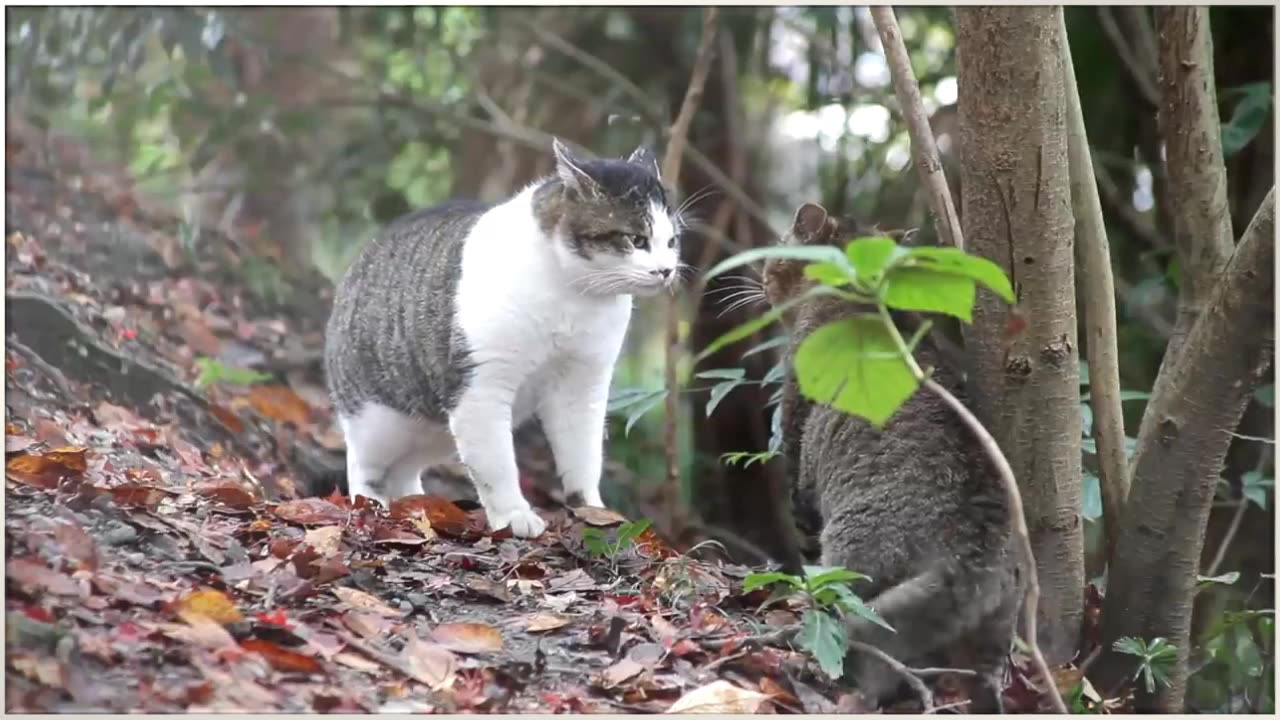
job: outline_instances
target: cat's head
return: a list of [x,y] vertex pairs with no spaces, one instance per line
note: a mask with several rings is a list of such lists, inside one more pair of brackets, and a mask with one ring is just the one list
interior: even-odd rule
[[[825,208],[815,203],[806,203],[797,210],[790,230],[782,236],[779,244],[785,246],[817,246],[826,245],[839,246],[857,233],[859,226],[853,219],[831,217]],[[791,259],[769,258],[766,262],[762,273],[764,293],[770,304],[776,307],[807,291],[816,281],[805,276],[804,268],[808,261]],[[790,318],[784,315],[784,322],[789,322]]]
[[654,295],[673,288],[680,278],[680,234],[684,224],[661,180],[656,156],[642,146],[625,159],[580,160],[557,139],[554,143],[556,175],[545,183],[535,200],[534,211],[544,232],[556,245],[556,253],[581,293],[593,295]]

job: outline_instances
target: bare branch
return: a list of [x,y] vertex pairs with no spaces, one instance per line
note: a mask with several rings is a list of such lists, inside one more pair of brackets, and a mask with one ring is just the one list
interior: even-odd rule
[[1107,558],[1115,557],[1123,508],[1128,492],[1128,480],[1124,441],[1124,419],[1121,405],[1115,299],[1109,244],[1101,207],[1063,13],[1058,13],[1058,32],[1064,70],[1064,91],[1066,96],[1068,147],[1071,194],[1075,220],[1075,254],[1082,290],[1086,352],[1090,373],[1090,401],[1094,414],[1093,435],[1097,443]]
[[[718,8],[710,6],[703,11],[702,35],[689,84],[678,114],[671,127],[670,138],[662,165],[663,180],[673,191],[677,191],[683,153],[687,144],[690,125],[700,103],[714,53],[714,46],[717,34]],[[678,433],[679,392],[677,367],[681,354],[679,331],[680,309],[679,295],[673,294],[669,299],[666,311],[665,376],[667,391],[665,400],[666,418],[664,432],[666,459],[666,480],[670,490],[678,489],[680,483]],[[672,492],[668,497],[679,497],[678,493]]]
[[919,676],[901,662],[877,647],[860,641],[850,640],[849,645],[850,649],[871,655],[887,665],[904,681],[910,686],[920,701],[926,713],[934,708],[932,692]]
[[928,194],[929,205],[933,212],[938,233],[944,243],[962,249],[964,245],[960,224],[945,177],[928,116],[924,109],[919,89],[893,9],[889,7],[874,7],[870,10],[881,40],[899,103],[907,124],[916,158],[916,166]]
[[1112,7],[1100,6],[1098,10],[1099,21],[1104,32],[1142,97],[1153,108],[1160,107],[1160,95],[1155,80],[1155,70],[1154,66],[1139,59],[1118,25]]

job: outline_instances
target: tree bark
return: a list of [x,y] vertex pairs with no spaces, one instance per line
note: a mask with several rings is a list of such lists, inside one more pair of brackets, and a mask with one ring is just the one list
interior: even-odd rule
[[[1227,183],[1221,143],[1221,128],[1214,85],[1212,42],[1208,7],[1172,6],[1155,8],[1161,99],[1159,126],[1165,149],[1170,209],[1174,219],[1175,246],[1181,277],[1177,317],[1153,391],[1158,391],[1167,377],[1164,369],[1174,363],[1186,338],[1232,254],[1234,236],[1228,204]],[[1144,415],[1144,428],[1150,420]]]
[[[1271,363],[1274,351],[1274,247],[1275,201],[1273,188],[1258,211],[1177,356],[1162,369],[1163,382],[1151,399],[1135,452],[1133,482],[1121,531],[1120,552],[1111,573],[1103,609],[1104,653],[1121,637],[1165,638],[1178,647],[1179,661],[1171,674],[1171,684],[1151,695],[1139,694],[1138,710],[1182,712],[1189,652],[1192,606],[1207,520],[1225,454],[1251,393]],[[1109,688],[1132,673],[1132,657],[1108,652],[1095,667],[1100,686]]]
[[1073,225],[1068,169],[1064,76],[1058,29],[1060,7],[960,7],[955,10],[963,191],[961,220],[969,251],[996,262],[1010,275],[1027,328],[1012,338],[1005,336],[1011,311],[989,292],[980,293],[967,343],[974,353],[974,381],[980,418],[992,429],[1019,479],[1042,589],[1039,641],[1050,663],[1061,663],[1074,656],[1082,617],[1084,576],[1081,500],[1080,421],[1073,264]]

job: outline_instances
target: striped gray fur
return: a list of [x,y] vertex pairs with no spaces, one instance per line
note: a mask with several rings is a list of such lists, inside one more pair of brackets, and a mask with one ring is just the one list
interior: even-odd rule
[[411,416],[445,423],[465,387],[472,367],[465,338],[455,322],[455,303],[464,240],[472,227],[490,205],[474,201],[452,201],[413,213],[389,225],[363,248],[337,287],[333,311],[326,330],[325,365],[330,392],[339,415],[352,416],[368,402],[376,402]]

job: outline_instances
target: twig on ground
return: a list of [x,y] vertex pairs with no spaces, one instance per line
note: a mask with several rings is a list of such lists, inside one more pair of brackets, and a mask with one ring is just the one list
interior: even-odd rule
[[929,712],[934,708],[932,691],[914,671],[882,650],[872,645],[859,641],[849,640],[849,648],[875,657],[895,671],[913,690],[922,704],[924,712]]
[[[702,37],[688,87],[678,114],[671,127],[670,138],[662,164],[663,182],[674,191],[678,188],[680,171],[690,126],[700,103],[714,52],[719,8],[709,7],[703,11]],[[680,405],[677,367],[681,354],[679,331],[680,311],[679,294],[672,292],[666,307],[665,350],[665,382],[667,390],[665,401],[666,416],[664,430],[667,487],[673,491],[679,487],[680,479],[679,475],[678,416]],[[678,493],[672,493],[672,497],[679,497]]]
[[[973,432],[996,467],[1010,507],[1012,530],[1027,560],[1027,588],[1022,608],[1027,637],[1025,638],[1037,670],[1044,682],[1056,712],[1066,715],[1067,709],[1056,687],[1046,662],[1039,648],[1036,627],[1040,591],[1034,553],[1031,545],[1021,497],[1014,474],[998,444],[977,418],[950,392],[926,376],[904,346],[902,350],[913,372],[925,387],[943,400]],[[873,8],[872,12],[884,46],[894,84],[900,94],[911,98],[911,89],[899,86],[916,84],[909,73],[909,61],[902,65],[906,53],[891,8]],[[930,207],[951,208],[950,212],[940,217],[954,217],[954,208],[945,175],[938,171],[925,177],[925,185],[930,195]],[[964,246],[962,230],[958,221],[946,228],[951,232],[950,243],[961,250]],[[926,119],[923,134],[932,149],[933,167],[939,167],[931,133]],[[917,99],[919,91],[917,86],[914,91]],[[917,145],[913,132],[912,145]],[[940,221],[939,230],[944,228]]]
[[1063,14],[1058,12],[1058,39],[1064,70],[1070,185],[1076,223],[1075,255],[1081,283],[1086,352],[1090,375],[1090,401],[1093,411],[1093,434],[1097,444],[1107,559],[1114,558],[1119,542],[1120,523],[1129,485],[1124,443],[1124,420],[1120,397],[1115,297],[1109,245],[1090,153],[1079,93]]
[[1098,11],[1099,21],[1105,34],[1143,99],[1152,109],[1160,106],[1160,94],[1155,79],[1155,68],[1148,64],[1141,62],[1130,46],[1118,24],[1111,7],[1099,6]]
[[903,115],[906,120],[917,167],[922,183],[928,190],[927,196],[939,236],[944,244],[963,249],[963,240],[958,217],[947,184],[927,113],[924,108],[919,89],[902,36],[892,7],[882,6],[870,10],[881,40],[895,90]]

